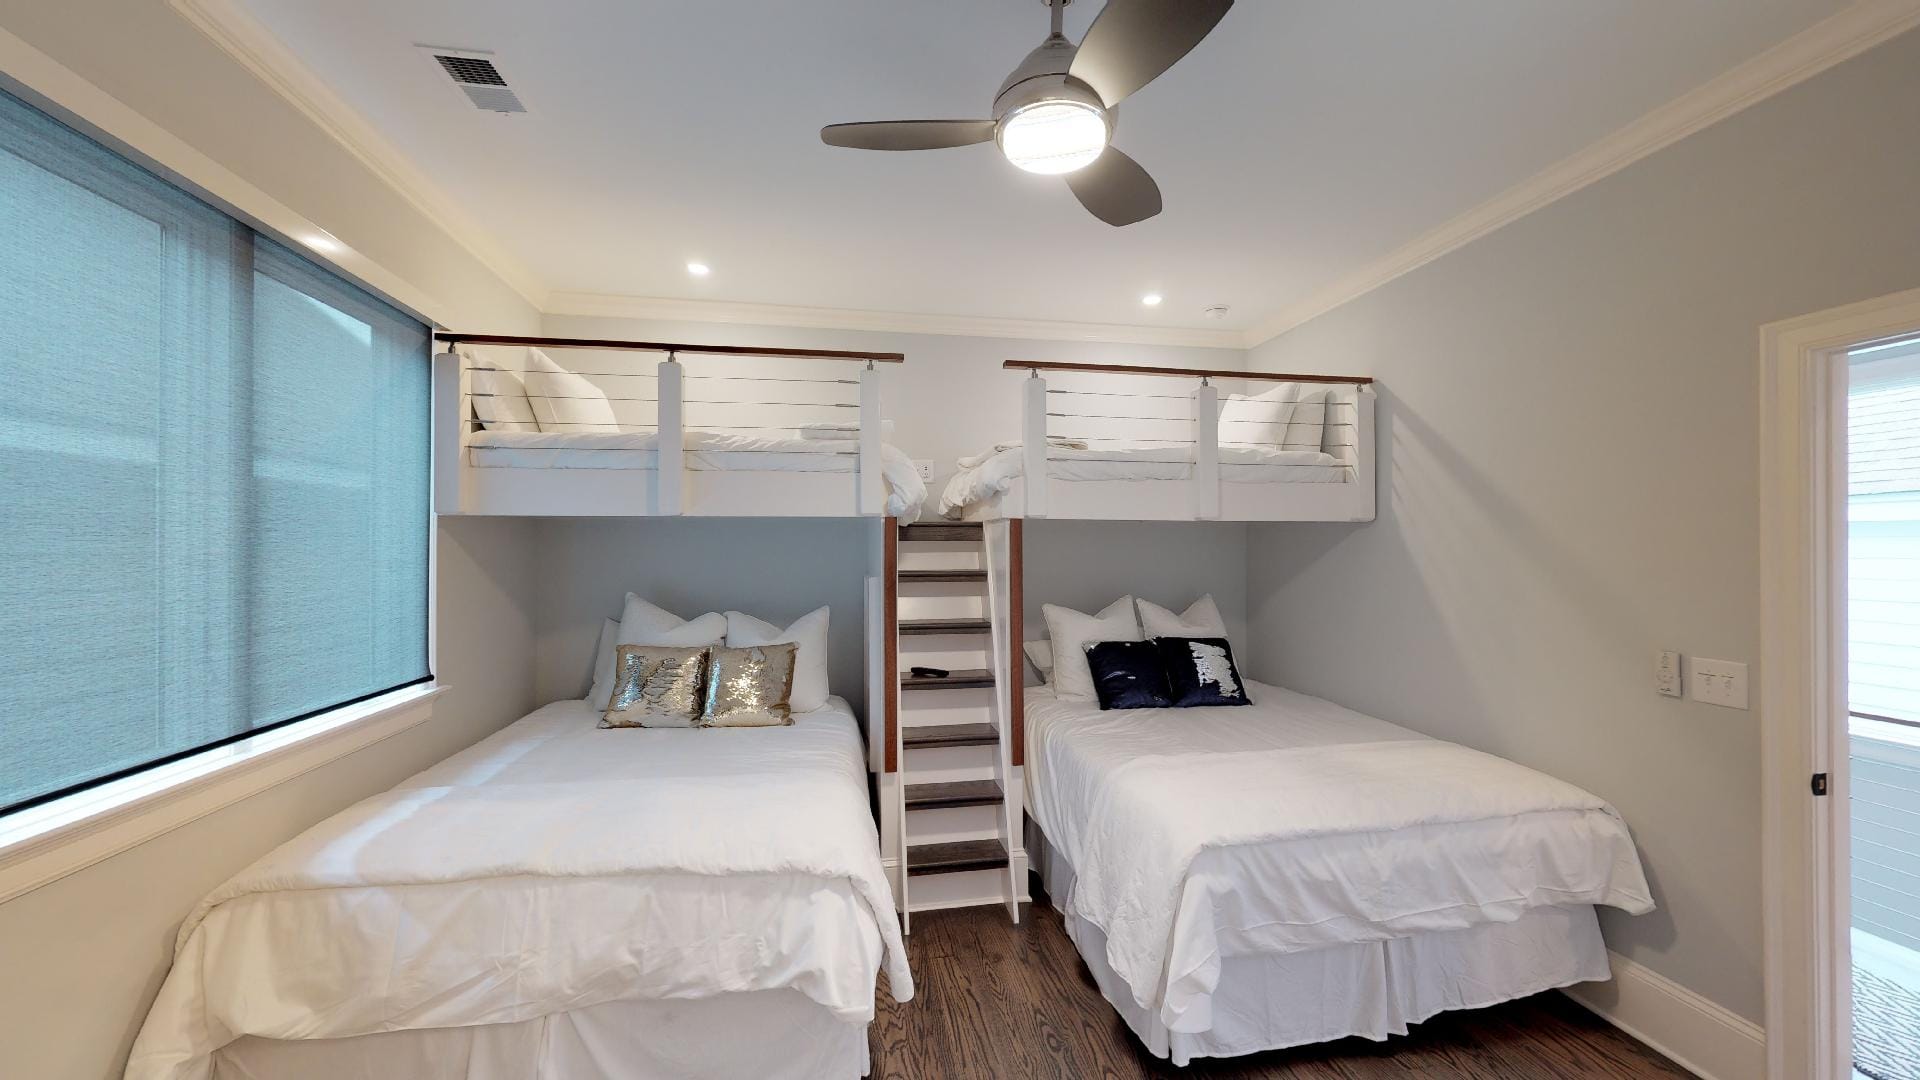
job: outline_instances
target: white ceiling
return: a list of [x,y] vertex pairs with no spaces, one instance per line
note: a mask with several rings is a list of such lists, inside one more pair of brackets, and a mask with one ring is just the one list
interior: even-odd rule
[[[1019,173],[989,147],[882,155],[822,146],[817,129],[844,120],[986,116],[997,83],[1046,32],[1040,0],[751,0],[637,3],[626,0],[243,0],[245,7],[307,67],[399,150],[435,189],[550,290],[942,315],[1220,329],[1252,326],[1844,7],[1837,0],[1243,0],[1196,53],[1122,106],[1116,143],[1159,179],[1167,211],[1140,225],[1114,230],[1083,212],[1059,180]],[[507,118],[478,112],[413,43],[491,50],[530,113]],[[1069,7],[1068,32],[1077,38],[1098,11],[1098,0]],[[1232,305],[1223,323],[1202,318],[1208,304]],[[713,265],[711,278],[690,278],[690,258]],[[1166,295],[1158,310],[1140,306],[1145,292]]]

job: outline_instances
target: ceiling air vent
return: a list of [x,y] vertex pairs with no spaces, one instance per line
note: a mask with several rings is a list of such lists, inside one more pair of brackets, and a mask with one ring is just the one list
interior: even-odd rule
[[484,50],[465,50],[422,45],[418,47],[432,57],[441,68],[479,109],[499,113],[525,113],[525,107],[515,94],[494,62],[492,53]]

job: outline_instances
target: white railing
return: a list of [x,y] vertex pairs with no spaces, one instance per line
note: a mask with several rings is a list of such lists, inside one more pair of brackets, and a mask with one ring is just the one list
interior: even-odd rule
[[[1181,483],[1187,488],[1188,516],[1196,520],[1218,520],[1228,513],[1221,452],[1265,448],[1325,452],[1347,471],[1340,485],[1275,485],[1268,502],[1292,501],[1299,520],[1372,520],[1374,509],[1372,379],[1128,366],[1007,361],[1004,367],[1029,371],[1022,397],[1023,517],[1047,517],[1050,512],[1050,484],[1062,445],[1074,448],[1124,447],[1134,451],[1167,450],[1165,459],[1133,457],[1136,462],[1191,467]],[[1232,397],[1223,405],[1216,381],[1244,381],[1281,386],[1279,398]],[[1187,393],[1154,392],[1125,380],[1138,376],[1195,381]],[[1231,461],[1236,467],[1283,469],[1327,467],[1253,459]],[[1287,441],[1296,424],[1311,434],[1298,444]],[[1257,521],[1269,515],[1241,506],[1235,511]],[[1256,404],[1280,408],[1279,416],[1263,416]],[[1053,385],[1044,373],[1053,373],[1064,385]],[[1247,496],[1237,503],[1261,502]]]
[[[439,513],[506,512],[475,505],[476,473],[542,471],[474,469],[470,459],[478,433],[502,417],[518,418],[498,400],[501,386],[514,387],[527,401],[528,429],[556,435],[546,443],[520,441],[517,450],[632,453],[632,443],[571,439],[569,435],[653,434],[653,476],[646,506],[629,511],[670,517],[690,512],[686,444],[691,433],[779,436],[816,422],[842,427],[854,450],[818,452],[851,455],[856,514],[875,517],[885,513],[887,494],[882,467],[884,429],[877,364],[902,360],[898,354],[679,345],[659,343],[443,335],[453,350],[435,357],[435,504]],[[795,360],[860,362],[859,377],[806,375]],[[571,350],[569,367],[533,366],[534,349]],[[782,489],[821,487],[820,474],[783,473]],[[597,487],[596,478],[556,477],[553,486]],[[732,453],[784,453],[790,450],[726,448]],[[551,470],[565,472],[623,473],[618,470]],[[846,484],[848,472],[841,472],[828,484]],[[581,404],[591,406],[589,418],[582,421]],[[689,361],[708,371],[688,372]]]

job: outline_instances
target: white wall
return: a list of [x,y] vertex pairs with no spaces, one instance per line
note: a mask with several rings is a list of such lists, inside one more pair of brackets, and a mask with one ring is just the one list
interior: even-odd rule
[[[433,720],[0,905],[0,1075],[27,1078],[117,1079],[129,1045],[171,960],[172,938],[178,924],[202,894],[268,849],[330,814],[475,741],[531,708],[533,677],[528,569],[534,553],[532,527],[517,521],[451,521],[437,529],[438,675],[453,689],[436,703]],[[0,1],[0,27],[230,170],[261,194],[321,225],[433,301],[432,317],[490,329],[529,332],[539,327],[534,310],[347,153],[160,3]]]
[[1283,336],[1253,354],[1255,368],[1354,372],[1379,376],[1381,517],[1369,526],[1255,526],[1249,544],[1252,636],[1261,669],[1302,690],[1527,763],[1587,787],[1617,804],[1640,842],[1661,909],[1643,918],[1604,917],[1610,946],[1748,1018],[1762,1015],[1758,716],[1654,695],[1651,668],[1657,649],[1754,662],[1757,650],[1757,332],[1761,324],[1920,285],[1920,34],[1909,33]]
[[[1127,593],[1178,612],[1204,594],[1212,593],[1226,622],[1230,640],[1241,650],[1248,641],[1247,584],[1248,526],[1241,523],[1142,522],[1136,523],[1030,520],[1024,524],[1024,632],[1029,641],[1047,637],[1041,606],[1050,603],[1092,613]],[[1236,658],[1249,678],[1263,678],[1236,652]]]

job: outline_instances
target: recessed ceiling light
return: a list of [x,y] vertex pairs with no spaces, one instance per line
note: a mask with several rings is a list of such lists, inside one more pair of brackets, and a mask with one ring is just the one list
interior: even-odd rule
[[690,262],[686,264],[687,271],[692,275],[698,277],[704,277],[710,275],[711,269],[709,265],[699,262]]
[[1143,305],[1151,307],[1160,305],[1163,301],[1163,296],[1157,293],[1153,293],[1143,296],[1141,301]]

